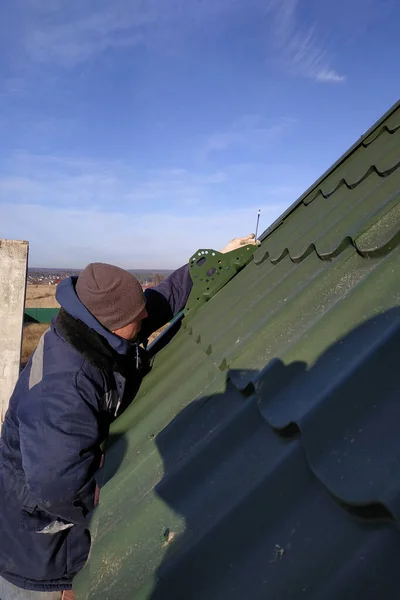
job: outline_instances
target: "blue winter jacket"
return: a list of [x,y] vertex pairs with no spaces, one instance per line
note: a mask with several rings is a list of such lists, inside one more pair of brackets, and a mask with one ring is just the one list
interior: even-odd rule
[[[63,309],[44,335],[16,384],[3,425],[0,442],[0,574],[14,585],[31,590],[48,591],[70,589],[73,577],[85,565],[90,547],[90,535],[87,528],[90,513],[94,507],[95,474],[99,467],[101,456],[100,445],[107,436],[109,426],[124,406],[132,400],[140,384],[147,355],[142,348],[109,332],[96,320],[80,301],[75,291],[76,278],[71,277],[60,283],[57,290],[57,299]],[[187,267],[181,267],[158,286],[145,292],[148,316],[143,322],[142,331],[146,335],[168,321],[184,307],[192,286]]]

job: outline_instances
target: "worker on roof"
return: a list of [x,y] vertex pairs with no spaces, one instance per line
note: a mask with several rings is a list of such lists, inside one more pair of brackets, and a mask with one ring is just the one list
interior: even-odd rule
[[[168,321],[184,307],[192,286],[187,266],[178,269],[159,285],[144,292],[134,275],[115,266],[101,263],[91,263],[77,277],[69,277],[58,285],[56,297],[61,307],[58,315],[42,338],[16,384],[3,425],[0,442],[0,600],[60,600],[64,590],[71,590],[73,578],[85,564],[90,550],[89,517],[95,505],[96,488],[95,475],[101,463],[101,444],[107,436],[110,424],[133,399],[149,366],[146,351],[137,343]],[[255,242],[254,236],[234,239],[222,252],[233,250],[242,245]]]

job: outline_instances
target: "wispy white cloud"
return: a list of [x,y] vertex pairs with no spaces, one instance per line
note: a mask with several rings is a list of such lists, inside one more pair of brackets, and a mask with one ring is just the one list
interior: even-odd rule
[[26,47],[31,58],[37,61],[57,64],[61,66],[72,67],[94,56],[111,47],[140,45],[144,40],[144,28],[146,24],[146,13],[135,13],[134,6],[131,14],[122,14],[117,10],[110,8],[102,11],[98,10],[91,14],[80,13],[69,16],[68,11],[60,10],[44,21],[37,21],[34,26],[28,33],[26,40]]
[[24,203],[80,207],[84,206],[101,207],[118,206],[128,211],[141,209],[144,203],[167,203],[173,211],[182,207],[197,205],[205,199],[212,189],[216,190],[220,184],[227,182],[227,175],[222,171],[192,172],[179,168],[136,171],[129,165],[120,161],[97,161],[86,158],[32,154],[22,152],[14,154],[8,167],[4,166],[0,172],[0,202]]
[[212,133],[206,140],[204,146],[203,151],[205,155],[226,150],[230,148],[235,148],[239,147],[247,149],[252,148],[262,148],[269,144],[273,143],[280,139],[288,129],[293,122],[291,119],[283,118],[271,125],[266,125],[263,121],[261,115],[245,115],[234,122],[229,128]]
[[[73,67],[111,48],[145,45],[155,45],[167,38],[170,43],[186,33],[186,29],[213,20],[224,19],[224,15],[246,10],[242,0],[163,0],[114,0],[110,2],[102,0],[89,1],[71,0],[67,3],[57,1],[46,7],[46,3],[23,0],[14,0],[26,14],[28,25],[24,32],[24,44],[30,59],[45,63],[54,63],[59,66]],[[247,0],[246,9],[254,5],[260,5],[260,0]]]
[[[261,229],[265,228],[295,200],[305,186],[287,184],[283,186],[265,174],[265,164],[259,171],[250,165],[241,173],[235,165],[224,171],[191,172],[181,167],[134,172],[128,165],[118,161],[100,163],[86,158],[21,154],[0,170],[0,203],[2,234],[8,238],[27,239],[31,244],[31,264],[38,266],[81,266],[92,260],[102,260],[119,264],[125,267],[173,267],[185,262],[193,251],[200,247],[219,247],[233,237],[248,234],[254,229],[257,209],[262,208]],[[243,188],[252,200],[243,205]],[[225,207],[229,198],[229,210]]]
[[[221,248],[233,237],[247,235],[254,229],[257,206],[249,206],[243,209],[232,209],[227,211],[217,207],[206,211],[188,211],[173,215],[167,210],[149,210],[130,216],[122,212],[62,207],[44,206],[37,204],[16,205],[8,203],[1,206],[2,220],[2,231],[7,231],[7,238],[26,239],[30,242],[30,266],[82,267],[92,261],[103,261],[117,264],[126,268],[173,268],[185,263],[197,248]],[[262,206],[262,227],[267,227],[287,208],[285,204],[277,202]]]
[[[321,31],[327,31],[326,23],[322,23],[314,10],[314,23],[308,26],[300,11],[305,5],[304,0],[196,0],[115,0],[79,0],[44,2],[36,0],[14,0],[15,12],[23,23],[14,37],[25,50],[25,59],[32,62],[71,68],[100,55],[108,49],[141,46],[162,48],[164,52],[189,37],[194,28],[215,23],[220,26],[239,13],[259,15],[260,21],[265,23],[265,35],[270,44],[270,60],[276,61],[287,71],[322,82],[335,83],[343,82],[346,77],[332,67],[326,41]],[[10,82],[10,87],[20,86],[21,82]]]
[[0,90],[0,100],[4,96],[12,95],[16,97],[22,96],[27,90],[27,82],[25,78],[21,77],[6,77],[2,79],[2,84]]
[[346,77],[343,75],[341,75],[334,70],[332,69],[326,70],[328,69],[324,69],[320,71],[319,71],[317,75],[317,79],[320,81],[338,83],[345,81]]
[[332,68],[329,55],[318,35],[319,27],[317,22],[309,26],[305,26],[300,18],[299,12],[300,6],[300,0],[269,0],[268,11],[271,21],[272,49],[276,60],[287,70],[293,74],[310,78],[320,82],[335,83],[341,83],[346,79],[345,75],[339,73]]

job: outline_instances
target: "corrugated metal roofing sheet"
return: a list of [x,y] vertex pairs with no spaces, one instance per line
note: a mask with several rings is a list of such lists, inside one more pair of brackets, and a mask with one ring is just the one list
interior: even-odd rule
[[191,318],[185,318],[182,328],[169,345],[160,352],[133,405],[114,423],[102,475],[101,500],[92,523],[93,548],[88,564],[76,581],[77,599],[240,599],[247,598],[378,599],[395,598],[399,587],[400,448],[398,441],[400,381],[398,369],[400,338],[400,107],[399,103],[312,190],[266,235],[252,262]]

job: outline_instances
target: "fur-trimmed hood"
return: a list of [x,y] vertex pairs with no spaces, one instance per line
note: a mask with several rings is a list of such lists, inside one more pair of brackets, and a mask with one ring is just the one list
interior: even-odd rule
[[82,356],[91,364],[100,370],[118,372],[126,379],[135,370],[139,371],[149,366],[145,350],[141,348],[135,343],[129,343],[126,353],[121,354],[111,347],[107,339],[91,328],[82,321],[73,317],[65,310],[61,308],[54,324],[57,332]]

